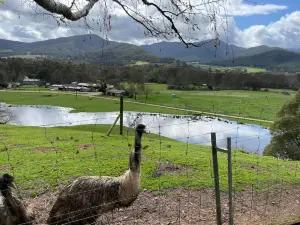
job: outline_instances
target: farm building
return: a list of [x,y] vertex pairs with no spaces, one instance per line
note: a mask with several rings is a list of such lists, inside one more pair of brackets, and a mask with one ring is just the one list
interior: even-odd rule
[[95,90],[99,88],[100,87],[96,84],[84,83],[79,83],[76,85],[82,89],[82,91],[93,91],[91,92],[97,91]]
[[51,89],[54,90],[62,90],[64,86],[59,84],[53,84],[52,86],[51,84]]
[[22,82],[22,85],[39,85],[40,83],[40,79],[33,79],[29,78],[26,76],[25,76]]
[[106,91],[106,95],[111,96],[121,96],[125,91],[124,90],[120,90],[113,88],[111,89],[110,89]]
[[70,84],[53,84],[51,87],[51,89],[55,90],[66,91],[72,91],[89,92],[95,92],[100,91],[106,87],[106,84],[103,88],[101,85],[86,83],[81,83],[73,82]]

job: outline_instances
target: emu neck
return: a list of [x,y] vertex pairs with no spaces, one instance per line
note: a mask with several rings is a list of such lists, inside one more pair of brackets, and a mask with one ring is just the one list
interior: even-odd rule
[[25,223],[29,225],[30,224],[32,224],[31,220],[27,214],[26,210],[19,199],[15,197],[10,193],[4,198],[4,203],[9,211],[11,217],[15,218],[18,223],[18,224]]
[[4,185],[1,189],[1,193],[3,197],[11,197],[12,196],[10,188],[6,185]]
[[140,168],[141,158],[141,139],[142,135],[141,132],[137,131],[136,130],[135,140],[134,149],[130,156],[130,170],[138,172]]
[[142,134],[141,134],[137,131],[136,130],[135,139],[135,146],[134,144],[135,149],[140,150],[141,146],[141,140]]

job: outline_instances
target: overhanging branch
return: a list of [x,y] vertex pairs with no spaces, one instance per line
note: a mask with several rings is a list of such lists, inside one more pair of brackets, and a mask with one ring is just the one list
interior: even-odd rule
[[83,17],[87,16],[89,12],[93,7],[99,0],[87,0],[88,2],[82,9],[75,12],[72,12],[71,9],[72,7],[66,5],[61,3],[54,0],[34,0],[37,4],[46,10],[52,13],[56,13],[57,14],[62,15],[67,19],[72,21],[76,21]]
[[[225,0],[203,0],[199,3],[191,6],[191,3],[180,0],[168,0],[170,3],[169,8],[157,4],[148,0],[136,0],[136,4],[142,4],[147,7],[154,7],[159,14],[159,18],[155,18],[160,22],[156,24],[153,17],[144,15],[136,5],[128,3],[126,0],[110,0],[113,2],[117,3],[129,17],[144,27],[146,36],[149,34],[153,37],[162,37],[167,39],[171,36],[176,36],[186,47],[191,46],[199,47],[210,41],[205,41],[194,43],[187,39],[181,30],[180,30],[176,23],[179,19],[183,25],[185,30],[187,29],[192,31],[201,30],[197,23],[193,22],[193,19],[198,15],[205,15],[200,11],[208,11],[212,9],[202,8],[212,4],[212,5]],[[71,5],[66,5],[56,0],[34,0],[37,4],[50,13],[63,16],[59,19],[61,20],[68,19],[66,20],[76,21],[87,16],[90,11],[99,0],[87,0],[87,4],[81,9],[72,10],[73,6],[76,6],[76,0],[71,0]],[[216,12],[212,10],[212,15],[209,15],[209,18],[214,25],[214,30],[217,39],[216,21],[215,16]],[[107,15],[104,12],[104,24]],[[107,7],[106,4],[102,7]]]
[[[162,16],[168,20],[171,25],[171,29],[173,30],[183,44],[184,43],[187,47],[189,46],[193,46],[198,47],[202,45],[203,45],[203,43],[199,44],[197,44],[190,42],[186,42],[184,38],[183,38],[181,34],[178,30],[173,20],[167,13],[170,13],[170,12],[171,11],[166,11],[162,9],[157,4],[150,2],[147,0],[142,0],[143,3],[147,6],[152,6],[156,8],[161,14]],[[177,16],[181,15],[182,14],[186,11],[186,9],[181,11],[179,7],[173,2],[172,2],[180,12],[176,14],[175,13],[171,13],[171,14]]]

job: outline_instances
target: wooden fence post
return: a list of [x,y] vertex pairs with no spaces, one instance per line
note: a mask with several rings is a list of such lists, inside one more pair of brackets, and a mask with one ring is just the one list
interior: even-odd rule
[[218,163],[217,152],[218,152],[217,148],[216,139],[216,133],[211,133],[212,154],[213,163],[214,177],[215,194],[216,208],[216,219],[217,225],[222,225],[221,214],[221,208],[220,193],[219,180]]
[[119,117],[120,115],[120,135],[124,134],[123,133],[123,96],[121,93],[120,100],[120,112]]
[[234,224],[233,215],[233,208],[232,191],[232,157],[231,142],[231,138],[229,137],[227,138],[227,142],[228,160],[228,191],[229,209],[229,225],[233,225]]

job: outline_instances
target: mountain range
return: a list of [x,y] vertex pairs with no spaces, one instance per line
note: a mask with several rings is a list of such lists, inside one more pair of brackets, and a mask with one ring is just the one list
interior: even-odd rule
[[147,52],[138,46],[130,44],[111,41],[106,40],[96,35],[78,35],[76,36],[65,37],[29,43],[12,41],[0,39],[0,57],[19,56],[46,56],[51,58],[64,59],[68,59],[80,62],[95,63],[102,63],[108,65],[126,65],[134,61],[163,62],[169,63],[174,61],[174,59],[157,57],[151,53]]
[[[173,57],[180,60],[185,61],[196,61],[204,63],[212,61],[222,60],[226,60],[237,57],[247,56],[251,56],[272,50],[279,49],[275,47],[276,48],[265,46],[261,46],[249,48],[244,48],[234,45],[228,45],[222,41],[218,44],[216,49],[213,41],[201,45],[201,47],[196,47],[190,46],[192,47],[186,48],[182,43],[178,42],[163,42],[157,43],[150,45],[146,45],[140,46],[145,50],[152,53],[157,56],[162,57]],[[197,44],[202,44],[198,42]]]
[[272,68],[296,71],[300,71],[300,49],[285,49],[277,47],[269,47],[264,45],[250,48],[245,48],[234,45],[228,45],[221,40],[216,49],[213,41],[205,44],[200,47],[187,47],[183,44],[179,42],[161,42],[149,45],[143,45],[139,46],[131,44],[106,40],[96,35],[78,35],[76,36],[65,37],[36,42],[28,43],[0,39],[0,57],[14,56],[19,55],[42,55],[53,58],[64,59],[68,59],[80,62],[99,63],[110,65],[126,65],[138,61],[146,61],[152,63],[172,63],[175,59],[186,62],[191,61],[222,66],[252,66],[272,69]]

